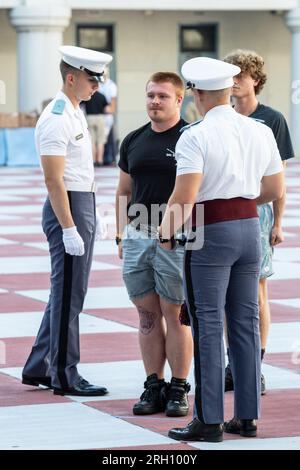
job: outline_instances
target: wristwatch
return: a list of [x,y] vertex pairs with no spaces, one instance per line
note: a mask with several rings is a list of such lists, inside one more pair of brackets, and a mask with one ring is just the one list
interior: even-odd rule
[[115,241],[118,246],[122,241],[122,238],[117,235],[115,238]]
[[171,241],[171,239],[168,239],[162,238],[161,234],[158,234],[158,238],[160,243],[162,244],[167,243]]
[[167,243],[171,241],[171,239],[169,239],[163,238],[161,233],[160,232],[160,227],[157,227],[157,230],[156,237],[159,241],[162,244]]
[[158,239],[161,244],[165,244],[166,243],[171,242],[171,249],[174,249],[177,245],[177,243],[173,235],[170,239],[163,238],[161,234],[160,234],[158,230]]

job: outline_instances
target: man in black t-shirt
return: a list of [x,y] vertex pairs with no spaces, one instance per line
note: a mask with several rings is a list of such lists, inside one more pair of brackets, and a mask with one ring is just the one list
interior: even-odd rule
[[[266,125],[272,129],[284,166],[286,166],[286,160],[294,157],[294,153],[288,128],[285,118],[280,112],[268,106],[263,105],[258,102],[257,96],[261,91],[267,79],[267,76],[264,70],[264,63],[263,58],[253,51],[241,50],[236,50],[227,55],[224,60],[241,68],[241,73],[234,78],[233,96],[235,110],[240,113],[250,117]],[[265,204],[258,206],[261,230],[262,258],[259,289],[260,328],[261,342],[261,358],[262,360],[265,352],[270,324],[270,313],[268,300],[267,283],[267,278],[273,274],[272,263],[272,259],[274,246],[282,242],[284,238],[281,224],[285,206],[285,193],[282,198],[273,202],[273,212],[270,204]],[[228,363],[225,376],[225,391],[233,390],[233,380],[230,367]],[[265,395],[265,380],[262,374],[261,387],[261,393]]]
[[[145,384],[145,390],[133,408],[133,414],[144,415],[165,411],[168,416],[185,416],[189,409],[187,396],[189,385],[186,380],[190,366],[192,354],[192,339],[190,327],[181,324],[179,317],[184,298],[182,277],[184,249],[181,245],[174,250],[167,252],[160,247],[156,235],[166,205],[173,190],[176,176],[175,146],[180,135],[180,130],[186,123],[179,117],[184,91],[183,82],[176,73],[160,72],[151,76],[146,86],[147,111],[151,122],[127,135],[121,145],[119,165],[120,169],[120,177],[116,200],[117,222],[117,234],[116,239],[119,249],[119,255],[123,260],[123,278],[130,298],[137,308],[139,315],[139,337],[142,356],[147,377]],[[167,358],[172,374],[171,384],[167,384],[164,380],[164,369]]]

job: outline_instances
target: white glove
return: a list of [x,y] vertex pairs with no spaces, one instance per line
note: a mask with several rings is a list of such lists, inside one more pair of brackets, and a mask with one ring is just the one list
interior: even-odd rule
[[77,256],[82,256],[85,252],[84,248],[84,244],[83,240],[77,230],[77,226],[74,226],[69,228],[63,229],[63,241],[65,248],[66,253]]
[[98,241],[107,238],[108,233],[107,229],[107,225],[105,222],[105,221],[100,215],[96,209],[96,223],[95,240]]

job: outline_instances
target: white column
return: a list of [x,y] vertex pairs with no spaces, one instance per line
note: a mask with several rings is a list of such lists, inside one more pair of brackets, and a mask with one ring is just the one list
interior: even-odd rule
[[291,32],[291,133],[296,156],[300,157],[300,8],[292,10],[285,16],[286,25]]
[[17,32],[18,62],[18,107],[20,112],[29,112],[34,110],[41,111],[42,102],[47,99],[53,98],[61,86],[61,81],[59,67],[60,56],[58,49],[63,43],[63,31],[69,24],[71,13],[70,9],[62,4],[53,1],[51,2],[45,1],[42,6],[38,6],[38,2],[33,2],[28,6],[22,6],[12,9],[10,14],[11,24],[15,27]]

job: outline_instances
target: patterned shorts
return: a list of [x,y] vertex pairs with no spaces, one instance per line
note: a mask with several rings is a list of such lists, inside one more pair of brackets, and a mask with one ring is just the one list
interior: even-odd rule
[[270,245],[273,222],[273,213],[271,205],[267,204],[257,206],[259,218],[261,233],[262,259],[260,273],[260,277],[261,279],[269,277],[274,273],[272,264],[272,260],[274,248]]

